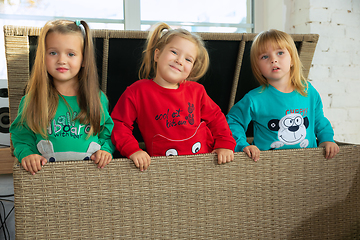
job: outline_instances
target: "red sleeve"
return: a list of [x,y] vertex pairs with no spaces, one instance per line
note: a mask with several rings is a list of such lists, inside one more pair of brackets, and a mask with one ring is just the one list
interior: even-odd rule
[[122,156],[129,158],[129,156],[137,151],[141,150],[138,143],[137,139],[133,135],[133,123],[137,118],[136,103],[132,96],[132,92],[128,87],[124,92],[119,99],[112,112],[111,116],[114,122],[114,126],[111,137],[113,143]]
[[235,145],[236,147],[236,142],[233,137],[230,129],[225,117],[220,108],[207,94],[203,87],[203,92],[201,102],[201,117],[202,121],[205,121],[213,136],[215,141],[214,145],[214,149],[221,148],[229,149],[234,151]]

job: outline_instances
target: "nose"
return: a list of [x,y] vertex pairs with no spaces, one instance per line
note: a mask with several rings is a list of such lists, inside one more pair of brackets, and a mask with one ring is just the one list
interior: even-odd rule
[[277,63],[278,61],[276,57],[275,56],[271,58],[271,62],[273,63]]
[[289,131],[294,132],[298,131],[299,127],[300,126],[292,126],[288,128]]
[[63,54],[59,54],[58,63],[61,64],[65,64],[66,60],[65,61],[65,56]]
[[178,57],[176,60],[175,59],[176,63],[182,66],[183,64],[183,59],[182,61],[181,57]]

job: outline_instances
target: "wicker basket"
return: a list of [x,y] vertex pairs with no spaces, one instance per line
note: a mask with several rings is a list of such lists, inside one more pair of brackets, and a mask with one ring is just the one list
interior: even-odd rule
[[[99,169],[90,161],[75,161],[47,163],[40,172],[33,176],[24,170],[16,160],[13,170],[14,181],[16,234],[17,239],[352,239],[360,238],[360,146],[343,144],[336,158],[326,160],[322,148],[266,151],[261,152],[261,159],[255,163],[243,153],[236,153],[234,162],[218,166],[214,153],[193,156],[159,157],[153,158],[150,168],[141,173],[130,160],[123,158],[115,159],[103,169]],[[249,90],[257,86],[251,71],[249,61],[249,51],[254,34],[224,34],[201,33],[209,51],[211,64],[209,72],[200,80],[210,96],[220,106],[224,113]],[[101,88],[108,96],[112,108],[126,87],[136,80],[142,48],[148,33],[135,31],[93,30]],[[14,121],[33,61],[40,28],[4,26],[9,85],[10,117]],[[296,43],[307,76],[318,39],[316,34],[291,35]]]

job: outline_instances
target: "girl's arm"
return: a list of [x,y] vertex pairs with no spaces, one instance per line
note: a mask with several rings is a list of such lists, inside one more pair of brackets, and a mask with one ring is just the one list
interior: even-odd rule
[[334,142],[334,132],[331,125],[330,121],[324,116],[322,102],[319,94],[313,87],[311,94],[313,95],[308,97],[313,97],[314,99],[313,103],[315,104],[315,132],[316,136],[319,141],[319,144],[326,141]]
[[233,106],[229,112],[226,117],[230,128],[232,132],[237,144],[234,151],[243,151],[251,158],[255,161],[258,161],[260,157],[260,151],[258,147],[254,145],[251,145],[247,142],[246,133],[248,126],[253,117],[251,113],[251,106],[252,106],[250,98],[246,94],[240,101]]
[[35,154],[40,155],[40,154],[36,146],[36,136],[34,132],[27,126],[26,122],[22,122],[21,120],[23,108],[24,101],[24,97],[23,97],[20,103],[17,117],[15,119],[11,125],[10,127],[11,139],[12,143],[14,147],[14,154],[17,159],[21,163],[22,159],[30,155]]
[[334,134],[330,121],[325,117],[323,111],[323,107],[320,95],[319,94],[315,89],[312,90],[314,91],[313,95],[315,98],[314,102],[315,104],[315,134],[319,142],[319,147],[324,147],[325,149],[325,156],[328,160],[329,159],[333,158],[339,151],[339,146],[335,143],[333,138]]
[[201,120],[205,121],[211,132],[213,136],[215,141],[214,145],[214,149],[218,149],[222,148],[231,150],[232,151],[234,150],[236,143],[233,137],[228,124],[226,120],[225,116],[221,111],[220,107],[210,98],[204,90],[201,101]]
[[216,153],[218,158],[218,164],[227,163],[233,161],[234,157],[234,150],[236,143],[233,137],[227,122],[224,114],[222,113],[220,108],[205,92],[203,96],[203,100],[201,114],[201,118],[205,121],[211,132],[214,138],[214,148],[213,153]]
[[96,152],[92,154],[91,158],[98,166],[98,168],[103,168],[108,164],[109,164],[113,157],[112,155],[113,151],[114,153],[115,147],[112,143],[111,138],[111,134],[114,124],[109,114],[108,109],[108,100],[104,93],[102,91],[100,97],[103,111],[103,115],[101,117],[101,130],[99,134],[98,135],[98,142],[101,146],[101,149]]
[[10,127],[11,138],[14,148],[14,154],[25,170],[29,172],[34,175],[36,173],[41,170],[42,166],[46,164],[47,162],[46,158],[42,157],[38,151],[36,145],[36,138],[35,133],[31,131],[25,123],[20,121],[22,113],[22,108],[19,108],[19,112],[17,117],[14,121]]
[[134,153],[141,150],[137,141],[133,134],[133,124],[137,117],[137,114],[135,106],[135,102],[132,98],[132,93],[128,88],[120,97],[111,114],[111,116],[114,122],[114,126],[111,137],[113,143],[122,156],[129,158]]
[[226,117],[228,123],[231,130],[236,143],[235,151],[237,152],[244,151],[244,148],[248,147],[250,145],[247,141],[246,134],[247,129],[250,122],[252,120],[251,107],[252,106],[250,98],[246,95],[243,98],[233,106],[229,112]]
[[115,147],[112,143],[111,139],[111,135],[114,125],[114,123],[109,114],[108,109],[109,104],[107,98],[103,92],[101,92],[101,102],[104,113],[103,112],[104,115],[100,118],[105,120],[100,122],[102,122],[101,130],[99,134],[98,133],[99,143],[101,146],[101,150],[105,151],[111,154],[115,151]]

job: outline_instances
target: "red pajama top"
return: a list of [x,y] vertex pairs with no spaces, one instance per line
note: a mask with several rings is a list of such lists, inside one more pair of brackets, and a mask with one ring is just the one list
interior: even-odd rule
[[146,146],[146,150],[151,156],[188,155],[212,152],[215,148],[224,148],[234,150],[236,143],[233,138],[225,117],[220,108],[207,94],[203,85],[195,82],[187,81],[180,84],[178,89],[168,89],[160,86],[151,80],[147,79],[143,79],[134,83],[126,89],[119,99],[111,114],[114,124],[112,135],[112,141],[121,155],[128,157],[137,151],[141,150],[137,141],[132,133],[133,127],[133,123],[136,121],[138,125]]

